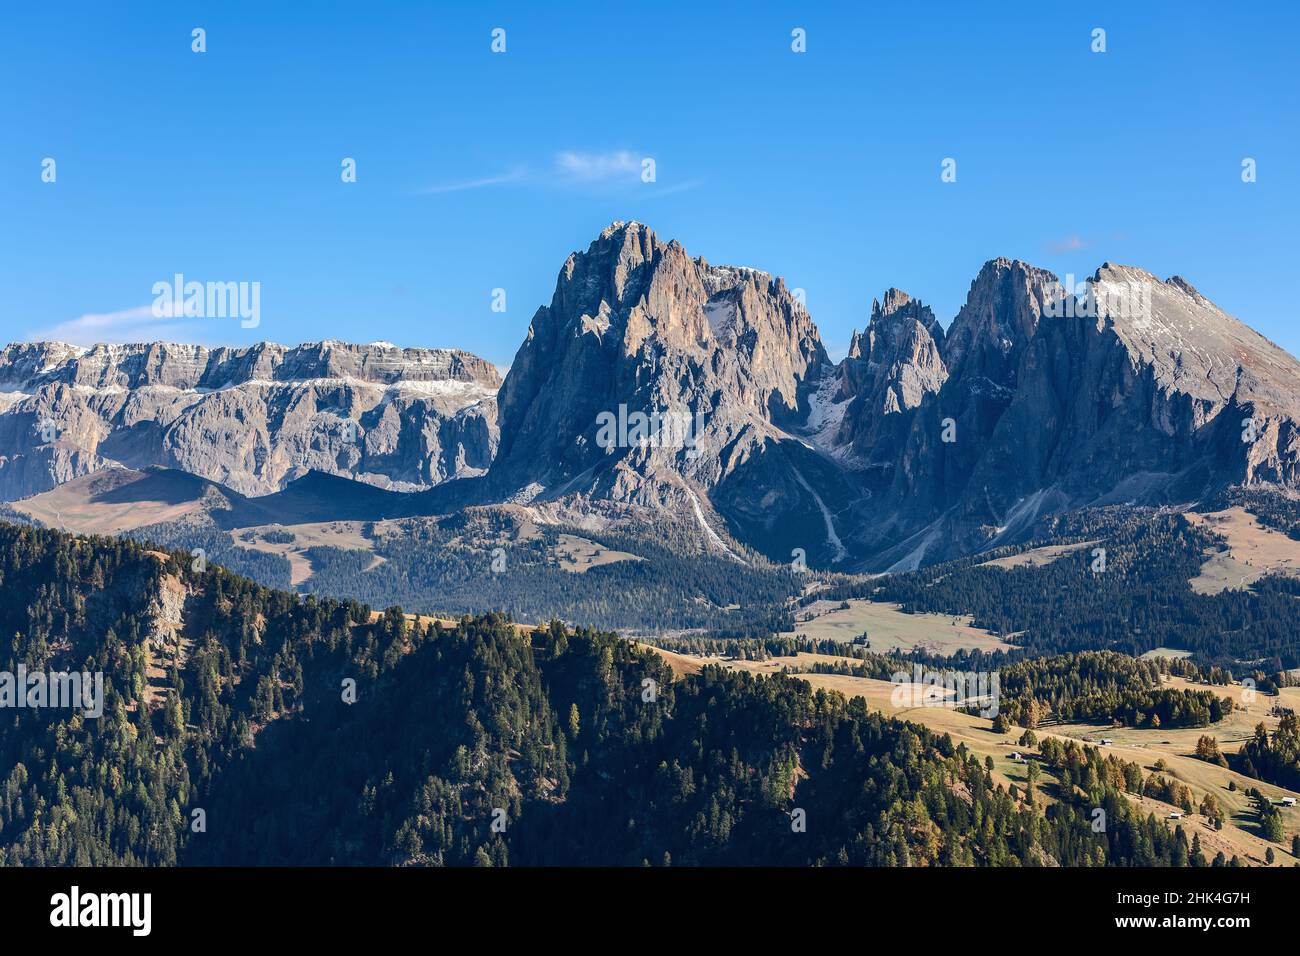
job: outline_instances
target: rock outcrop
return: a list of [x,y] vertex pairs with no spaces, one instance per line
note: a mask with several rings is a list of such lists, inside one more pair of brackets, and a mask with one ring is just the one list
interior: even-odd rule
[[873,301],[870,321],[864,334],[854,333],[849,353],[840,366],[840,394],[850,399],[831,442],[850,451],[853,457],[873,472],[868,479],[877,487],[888,484],[897,458],[897,450],[908,435],[914,411],[930,396],[938,392],[949,376],[940,353],[945,334],[929,308],[896,288],[886,291],[883,302]]
[[[1300,486],[1300,362],[1216,306],[1183,279],[1105,263],[1080,289],[1065,289],[1053,274],[1018,261],[994,258],[978,272],[963,306],[945,333],[929,307],[895,288],[873,303],[866,330],[854,334],[846,359],[830,363],[811,316],[780,278],[755,269],[710,264],[637,222],[614,222],[561,269],[550,304],[539,308],[503,384],[492,366],[464,352],[327,343],[291,348],[205,349],[194,345],[99,346],[89,351],[50,343],[14,345],[0,352],[0,499],[24,496],[116,462],[132,467],[165,466],[205,477],[246,495],[272,492],[311,472],[306,482],[358,480],[392,491],[425,491],[408,508],[382,502],[382,512],[441,513],[471,503],[511,502],[598,523],[631,512],[695,527],[699,544],[745,561],[748,548],[777,560],[868,570],[904,569],[1021,539],[1040,516],[1106,502],[1191,503],[1232,484]],[[348,497],[346,481],[313,501]]]
[[825,504],[815,489],[825,485],[842,495],[847,487],[816,451],[787,431],[806,412],[809,387],[830,364],[811,318],[780,279],[754,269],[712,265],[638,223],[617,222],[605,229],[584,253],[572,253],[561,270],[551,305],[538,309],[500,393],[502,441],[487,482],[497,498],[520,501],[549,500],[576,495],[640,506],[673,508],[697,519],[703,533],[718,547],[723,528],[744,542],[778,553],[808,542],[807,522],[822,523]]
[[342,475],[382,487],[415,492],[452,478],[483,473],[493,458],[497,438],[495,394],[501,382],[496,367],[464,351],[324,342],[290,348],[266,342],[247,348],[218,348],[166,343],[77,348],[57,343],[16,344],[0,350],[0,501],[25,497],[114,462],[132,468],[159,466],[182,469],[251,495],[272,493],[312,469]]
[[949,379],[916,418],[900,457],[894,484],[873,506],[879,517],[854,543],[882,568],[905,567],[1016,540],[1039,515],[1090,505],[1114,503],[1176,504],[1198,500],[1229,484],[1296,485],[1300,475],[1300,362],[1207,300],[1181,277],[1163,281],[1141,269],[1105,264],[1090,279],[1082,296],[1071,295],[1047,272],[998,259],[983,269],[941,348]]

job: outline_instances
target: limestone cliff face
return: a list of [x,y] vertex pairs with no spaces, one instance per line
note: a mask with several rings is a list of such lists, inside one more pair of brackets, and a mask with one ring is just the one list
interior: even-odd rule
[[[971,285],[966,302],[937,347],[946,374],[939,388],[926,393],[907,423],[907,430],[892,448],[877,450],[877,455],[893,462],[888,486],[875,494],[855,536],[857,547],[870,553],[895,542],[903,541],[970,497],[982,498],[982,489],[971,482],[1002,416],[1018,390],[1021,360],[1037,332],[1044,309],[1053,298],[1057,280],[1052,274],[1017,261],[997,259],[985,264]],[[947,541],[952,532],[944,531],[934,542]],[[934,555],[932,545],[918,554]]]
[[53,342],[11,344],[0,351],[0,383],[33,385],[60,383],[101,389],[167,386],[182,389],[217,389],[254,381],[295,382],[313,379],[350,379],[375,384],[450,381],[499,385],[499,375],[492,365],[469,353],[458,350],[414,348],[402,349],[382,342],[363,345],[326,341],[290,347],[264,341],[248,348],[217,347],[160,342],[122,345],[97,345],[87,349]]
[[742,555],[746,546],[785,562],[799,549],[811,564],[849,569],[902,569],[1017,540],[1042,515],[1107,502],[1186,503],[1233,484],[1300,485],[1300,363],[1175,277],[1164,281],[1138,268],[1104,264],[1077,295],[1048,272],[1009,258],[986,262],[946,333],[928,306],[896,289],[887,290],[840,364],[830,363],[812,318],[780,278],[755,269],[713,265],[636,222],[616,222],[564,262],[550,303],[537,310],[504,384],[493,367],[465,352],[337,343],[222,349],[156,343],[85,350],[45,342],[0,350],[0,498],[19,498],[113,463],[179,468],[249,494],[265,494],[314,469],[403,492],[437,488],[412,506],[451,509],[469,502],[517,502],[596,522],[643,508],[692,526],[705,546]]
[[[809,533],[806,525],[822,526],[816,487],[843,483],[814,450],[787,431],[807,410],[809,387],[830,364],[811,318],[780,279],[754,269],[712,265],[636,222],[618,222],[605,229],[585,252],[571,254],[561,270],[552,302],[537,311],[500,394],[502,442],[488,480],[495,496],[529,502],[578,495],[641,506],[664,507],[697,522],[709,540],[727,532],[766,550],[787,554],[794,541],[828,549],[823,532]],[[636,433],[601,435],[601,421],[637,414],[657,415],[675,422],[645,441]]]
[[244,494],[268,494],[312,468],[402,490],[423,490],[449,478],[485,472],[496,450],[495,393],[501,381],[495,367],[464,351],[324,342],[291,348],[269,343],[237,349],[163,343],[77,348],[57,343],[17,344],[0,351],[0,500],[20,498],[115,462],[135,468],[155,465],[178,468],[225,484]]
[[944,332],[929,308],[896,288],[886,291],[883,303],[873,300],[870,321],[864,334],[856,333],[840,370],[841,392],[850,400],[832,440],[835,445],[850,449],[854,457],[875,472],[870,478],[876,487],[889,482],[899,449],[908,434],[914,413],[928,397],[938,392],[948,376],[941,354]]
[[1105,264],[1090,279],[1082,296],[1068,295],[1052,275],[1021,264],[997,260],[986,265],[941,349],[949,377],[915,420],[901,454],[895,484],[874,505],[882,516],[875,539],[859,535],[857,547],[877,553],[876,567],[905,567],[1012,540],[1040,515],[1087,505],[1114,502],[1173,503],[1193,501],[1227,484],[1265,482],[1294,486],[1300,478],[1300,363],[1199,294],[1179,277],[1163,281],[1141,269]]

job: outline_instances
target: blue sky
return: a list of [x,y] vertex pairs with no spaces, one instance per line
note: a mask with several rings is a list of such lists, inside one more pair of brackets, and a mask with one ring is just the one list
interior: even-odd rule
[[[928,302],[947,325],[983,261],[1002,254],[1081,277],[1107,259],[1186,277],[1214,300],[1288,349],[1300,353],[1294,294],[1300,89],[1294,51],[1300,4],[1157,3],[842,4],[714,3],[458,3],[278,4],[229,0],[219,3],[11,5],[0,42],[0,339],[184,339],[214,344],[337,339],[465,348],[508,365],[537,306],[549,302],[560,265],[614,219],[638,219],[712,262],[762,267],[800,288],[833,356],[866,321],[871,299],[893,284]],[[235,319],[155,320],[149,314],[153,284],[181,272],[191,280],[261,282],[261,326],[244,330]],[[356,158],[358,182],[341,183],[342,158]],[[1241,182],[1242,157],[1257,160],[1258,182]],[[957,182],[940,182],[940,161],[957,159]],[[191,52],[192,28],[206,29],[207,53]],[[491,30],[506,29],[506,54],[491,53]],[[793,28],[807,30],[807,53],[791,52]],[[1093,28],[1106,29],[1106,53],[1090,52]],[[641,158],[655,159],[656,182],[641,182]],[[57,181],[41,182],[43,158],[56,159]],[[491,311],[494,288],[506,289],[506,313]]]

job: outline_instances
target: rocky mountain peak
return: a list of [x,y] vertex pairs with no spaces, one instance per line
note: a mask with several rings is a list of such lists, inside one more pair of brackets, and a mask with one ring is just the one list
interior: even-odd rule
[[1228,403],[1249,404],[1267,416],[1300,416],[1300,361],[1215,304],[1179,275],[1163,281],[1143,269],[1106,263],[1092,276],[1090,292],[1097,317],[1124,344],[1133,362],[1148,366],[1157,384],[1168,392],[1180,392],[1214,410]]
[[783,561],[798,547],[820,566],[901,569],[1021,539],[1041,516],[1102,502],[1190,502],[1230,483],[1300,484],[1300,363],[1176,276],[1164,281],[1137,267],[1105,262],[1083,288],[1065,289],[1050,272],[1004,257],[985,263],[946,334],[927,305],[897,287],[884,290],[838,366],[829,362],[812,318],[779,276],[751,267],[714,264],[634,221],[610,223],[584,250],[566,256],[549,303],[538,309],[503,384],[495,368],[466,352],[332,341],[217,349],[161,342],[81,348],[53,343],[17,344],[0,350],[0,499],[29,494],[108,466],[174,468],[255,496],[280,489],[313,470],[395,491],[421,491],[457,478],[487,477],[450,486],[432,497],[456,507],[470,501],[533,503],[601,522],[651,506],[660,517],[695,525],[705,546],[743,559],[736,542]]
[[921,405],[927,395],[937,392],[948,376],[940,352],[944,333],[929,307],[895,287],[886,290],[883,301],[873,300],[868,327],[860,337],[855,331],[849,357],[842,363],[840,393],[852,398],[833,440],[835,445],[849,448],[860,459],[881,464],[882,452],[906,435],[909,413]]
[[873,341],[883,336],[896,337],[912,335],[912,324],[919,324],[935,342],[941,343],[945,335],[930,308],[901,290],[891,288],[885,292],[883,304],[878,300],[873,300],[867,334]]
[[[687,478],[706,487],[722,479],[729,468],[716,455],[729,444],[733,454],[776,433],[778,420],[798,414],[808,381],[828,360],[812,319],[779,278],[753,268],[715,264],[690,256],[678,241],[663,241],[642,224],[618,222],[605,228],[585,252],[571,253],[561,271],[551,303],[538,309],[501,390],[502,444],[490,478],[501,494],[559,495],[581,490],[629,500],[658,496]],[[681,446],[601,447],[599,420],[622,409],[631,414],[659,412],[686,416],[709,434],[696,436],[713,450],[688,457]]]
[[899,289],[892,287],[885,291],[883,306],[880,300],[873,299],[871,315],[874,322],[879,316],[892,314],[907,306],[912,300],[908,294]]
[[943,354],[950,375],[956,378],[977,376],[1000,388],[1014,388],[1016,369],[1022,352],[1031,339],[1049,302],[1059,298],[1060,282],[1054,274],[1018,260],[999,258],[986,262],[971,285],[966,302],[948,329]]

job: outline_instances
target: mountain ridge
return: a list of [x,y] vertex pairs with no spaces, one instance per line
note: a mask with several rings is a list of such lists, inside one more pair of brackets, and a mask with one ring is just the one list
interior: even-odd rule
[[[1105,262],[1079,287],[1067,288],[1049,271],[1004,256],[987,261],[972,281],[966,301],[946,330],[920,298],[888,288],[840,363],[831,362],[812,316],[779,275],[746,267],[714,265],[636,221],[617,221],[563,262],[550,303],[539,308],[506,375],[466,352],[324,342],[289,348],[264,344],[238,350],[152,344],[129,347],[10,346],[0,352],[0,388],[25,376],[29,392],[8,393],[0,417],[0,497],[35,490],[43,466],[50,486],[115,462],[190,470],[245,495],[273,494],[313,470],[420,496],[413,513],[500,502],[561,508],[600,523],[668,511],[695,524],[705,545],[724,555],[738,541],[778,561],[800,560],[841,570],[900,570],[1012,542],[1041,516],[1114,500],[1160,505],[1196,500],[1229,485],[1300,484],[1300,363],[1176,276],[1163,280],[1140,268]],[[40,454],[6,455],[44,414],[59,419],[59,435]],[[281,427],[237,428],[241,414],[280,415]],[[154,391],[186,390],[145,410]],[[227,391],[197,391],[233,379]]]
[[308,470],[332,471],[382,487],[418,492],[447,479],[484,472],[495,450],[497,368],[470,353],[454,349],[402,349],[383,343],[355,346],[329,340],[295,347],[264,343],[238,348],[156,343],[78,348],[58,343],[12,344],[0,351],[0,499],[20,498],[114,463],[133,468],[160,466],[184,469],[250,495],[272,493]]

